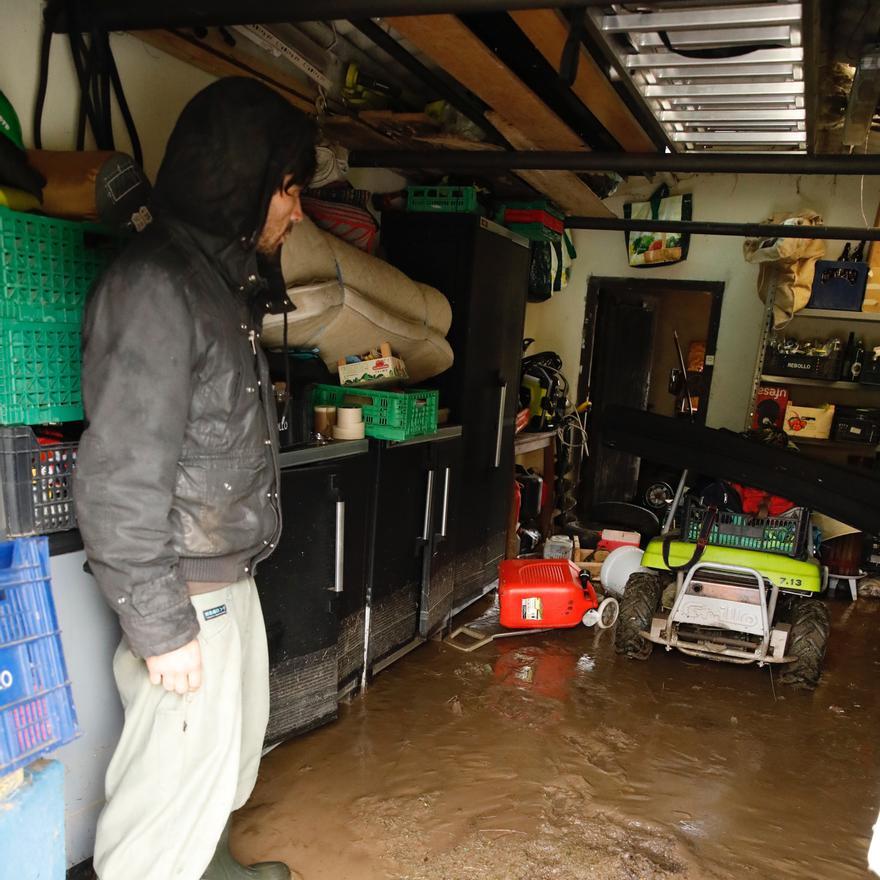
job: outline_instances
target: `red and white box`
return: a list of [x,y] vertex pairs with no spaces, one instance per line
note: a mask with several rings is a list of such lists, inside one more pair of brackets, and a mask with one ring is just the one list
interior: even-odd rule
[[780,386],[760,385],[756,396],[752,422],[752,429],[756,431],[767,424],[771,424],[778,428],[783,428],[786,410],[789,400],[789,388]]

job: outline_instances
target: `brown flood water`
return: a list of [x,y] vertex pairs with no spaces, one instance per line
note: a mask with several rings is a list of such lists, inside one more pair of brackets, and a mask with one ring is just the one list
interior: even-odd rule
[[[864,880],[868,838],[880,804],[880,708],[874,694],[880,670],[880,601],[832,602],[834,625],[822,684],[813,694],[772,686],[768,670],[711,663],[658,651],[644,664],[614,655],[612,633],[579,629],[501,640],[470,655],[430,642],[378,676],[367,695],[341,708],[340,721],[280,747],[265,758],[255,795],[235,823],[234,848],[242,859],[284,858],[308,880],[585,880],[796,878],[803,880]],[[495,612],[489,607],[481,620],[484,625]]]

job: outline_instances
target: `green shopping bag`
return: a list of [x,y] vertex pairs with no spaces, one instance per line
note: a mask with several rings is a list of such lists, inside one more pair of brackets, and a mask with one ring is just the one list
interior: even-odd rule
[[[687,258],[690,235],[676,232],[646,232],[630,231],[625,234],[627,245],[629,264],[634,267],[648,267],[679,262]],[[692,216],[692,194],[670,196],[668,186],[664,183],[652,195],[649,201],[644,202],[628,203],[624,205],[624,216],[628,219],[679,220],[690,220]]]

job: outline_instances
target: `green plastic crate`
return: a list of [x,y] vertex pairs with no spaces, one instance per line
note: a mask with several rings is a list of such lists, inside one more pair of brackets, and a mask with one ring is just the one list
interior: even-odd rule
[[0,424],[36,424],[79,420],[83,418],[81,387],[81,331],[79,323],[40,323],[0,319]]
[[80,322],[86,297],[94,281],[120,249],[122,239],[94,224],[80,223],[13,211],[0,207],[0,318],[28,321],[46,321],[62,323]]
[[[711,546],[719,546],[792,556],[796,558],[801,557],[806,546],[811,526],[809,511],[804,508],[795,508],[776,516],[758,517],[747,514],[727,511],[716,511],[708,542]],[[688,497],[682,509],[683,540],[696,544],[702,530],[708,509]]]
[[439,393],[435,390],[411,389],[399,392],[384,391],[327,385],[315,385],[313,401],[315,405],[334,405],[356,404],[362,407],[367,436],[379,439],[402,441],[416,436],[435,432],[437,428]]
[[413,212],[460,213],[480,213],[480,208],[477,198],[477,188],[472,186],[408,186],[407,191],[407,210]]

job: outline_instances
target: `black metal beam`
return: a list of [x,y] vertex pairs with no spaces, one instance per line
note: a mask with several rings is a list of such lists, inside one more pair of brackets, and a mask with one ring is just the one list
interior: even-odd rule
[[781,225],[754,223],[735,223],[704,221],[665,221],[641,219],[601,218],[570,216],[565,219],[566,228],[608,231],[670,232],[685,234],[698,234],[755,238],[763,239],[788,238],[853,241],[880,241],[880,227],[848,227]]
[[[173,27],[185,28],[277,23],[343,19],[360,19],[391,16],[489,12],[543,8],[569,8],[581,6],[605,6],[607,0],[316,0],[208,0],[151,0],[74,0],[78,26],[85,30],[93,28],[108,30],[134,30]],[[49,0],[48,5],[60,13],[53,26],[57,32],[66,32],[68,26],[65,10],[68,0]]]
[[451,150],[435,151],[355,150],[350,154],[349,164],[354,167],[385,167],[403,169],[433,169],[451,172],[473,172],[489,170],[561,170],[577,172],[613,171],[625,175],[666,172],[695,173],[731,173],[815,175],[880,175],[880,154],[836,154],[811,156],[796,154],[720,154],[604,153],[580,151],[483,151]]

